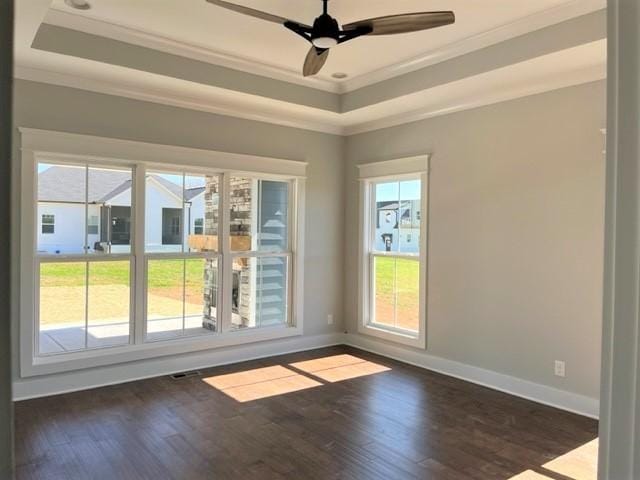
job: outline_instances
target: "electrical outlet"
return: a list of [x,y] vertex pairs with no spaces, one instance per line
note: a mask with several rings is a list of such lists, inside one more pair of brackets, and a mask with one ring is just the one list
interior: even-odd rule
[[555,366],[554,371],[555,375],[561,377],[565,377],[565,362],[563,361],[556,360],[555,362]]
[[331,325],[334,323],[334,319],[333,314],[328,314],[327,317],[327,322],[330,326]]

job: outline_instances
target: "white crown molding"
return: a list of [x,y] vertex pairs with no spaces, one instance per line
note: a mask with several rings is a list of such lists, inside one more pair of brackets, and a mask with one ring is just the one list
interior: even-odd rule
[[340,93],[340,88],[338,83],[316,77],[303,77],[300,72],[232,54],[221,50],[181,42],[162,36],[150,31],[131,27],[102,20],[94,19],[61,9],[53,5],[48,12],[43,23],[104,37],[188,58],[245,72],[333,93]]
[[[597,65],[564,73],[560,75],[543,77],[538,81],[510,88],[493,89],[480,95],[474,95],[473,101],[462,101],[454,99],[437,106],[432,105],[408,111],[392,116],[368,120],[366,115],[360,115],[358,120],[349,120],[349,114],[324,114],[327,118],[322,122],[313,119],[317,113],[314,109],[300,107],[294,116],[286,105],[266,111],[259,106],[248,108],[247,103],[237,104],[229,103],[222,105],[218,99],[202,96],[195,98],[176,93],[161,92],[145,85],[125,86],[119,83],[52,71],[47,69],[22,66],[18,64],[15,69],[15,78],[79,89],[99,93],[228,116],[289,127],[345,136],[349,136],[392,127],[528,96],[604,79],[606,75],[604,65]],[[308,112],[307,119],[304,112]]]
[[433,65],[516,37],[537,30],[606,8],[606,0],[570,0],[563,4],[522,18],[481,33],[467,37],[461,40],[427,52],[413,58],[361,75],[339,82],[340,93],[346,93]]
[[536,402],[592,418],[597,419],[599,414],[599,399],[563,390],[471,365],[465,364],[452,360],[428,354],[423,350],[412,349],[399,345],[381,341],[369,336],[349,333],[344,335],[344,344],[402,362],[493,389]]
[[114,82],[98,80],[94,78],[62,73],[42,68],[37,68],[16,64],[14,70],[15,78],[61,86],[155,103],[239,118],[283,126],[339,135],[344,133],[342,126],[330,123],[324,123],[295,117],[283,108],[280,112],[266,112],[258,107],[251,109],[245,105],[221,104],[217,99],[194,98],[176,93],[161,92],[147,87],[130,85],[126,86]]
[[546,78],[541,81],[528,83],[527,85],[509,89],[496,89],[474,97],[473,101],[452,101],[443,106],[417,109],[393,116],[346,126],[343,131],[343,135],[350,136],[405,124],[499,103],[560,89],[606,79],[606,65],[597,65],[592,67],[577,70],[555,77]]
[[332,81],[316,77],[303,79],[298,71],[264,63],[207,47],[188,44],[162,36],[150,31],[87,17],[52,6],[45,17],[45,23],[117,40],[221,66],[338,94],[345,93],[423,68],[527,33],[605,8],[605,0],[569,0],[562,4],[497,27],[414,57],[365,74],[341,81]]

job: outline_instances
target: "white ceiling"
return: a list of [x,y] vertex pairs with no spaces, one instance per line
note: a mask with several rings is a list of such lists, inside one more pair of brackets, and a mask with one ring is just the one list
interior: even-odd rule
[[[292,72],[299,72],[309,44],[282,26],[249,17],[209,4],[203,0],[90,0],[92,8],[86,11],[72,9],[61,0],[53,0],[52,6],[55,11],[86,17],[154,36]],[[457,18],[456,24],[433,30],[399,35],[361,38],[340,46],[331,52],[331,56],[320,77],[330,81],[332,72],[346,72],[350,78],[363,76],[416,58],[470,38],[477,38],[518,22],[527,22],[536,27],[531,19],[541,15],[553,17],[553,11],[580,1],[574,0],[329,0],[330,13],[342,24],[365,18],[408,12],[438,10],[454,10]],[[321,0],[232,0],[237,3],[310,24],[321,12]]]
[[[527,60],[492,70],[429,87],[423,86],[410,93],[400,93],[349,112],[339,113],[292,102],[154,73],[31,47],[34,37],[43,22],[231,68],[347,95],[357,88],[387,79],[603,8],[603,0],[331,0],[331,12],[343,23],[361,18],[402,12],[450,8],[456,11],[459,21],[452,27],[405,35],[359,39],[336,49],[325,71],[326,79],[304,79],[298,72],[307,48],[304,41],[282,27],[224,10],[200,0],[89,0],[94,7],[87,12],[71,9],[61,0],[16,0],[16,78],[53,84],[300,128],[347,135],[376,129],[604,78],[605,74],[606,42],[602,40],[540,56],[524,55]],[[310,23],[320,10],[321,0],[233,0],[238,3]],[[347,71],[351,77],[341,83],[328,76],[336,71]],[[548,38],[538,35],[537,39],[544,47]]]

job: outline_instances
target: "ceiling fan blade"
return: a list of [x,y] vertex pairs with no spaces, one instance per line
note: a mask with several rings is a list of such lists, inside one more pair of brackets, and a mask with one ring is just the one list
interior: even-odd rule
[[329,54],[329,49],[319,49],[313,46],[312,46],[307,55],[304,63],[303,70],[303,74],[305,77],[314,75],[318,73],[322,68],[326,62],[328,58]]
[[312,29],[311,27],[298,22],[294,22],[288,19],[262,11],[239,5],[222,0],[205,0],[209,3],[246,15],[271,22],[283,25],[288,22],[294,23],[306,28]]
[[343,26],[344,31],[354,30],[360,28],[367,28],[371,29],[370,35],[383,35],[405,33],[419,31],[438,27],[451,24],[455,22],[455,14],[451,11],[438,11],[434,12],[413,13],[385,16],[358,21]]

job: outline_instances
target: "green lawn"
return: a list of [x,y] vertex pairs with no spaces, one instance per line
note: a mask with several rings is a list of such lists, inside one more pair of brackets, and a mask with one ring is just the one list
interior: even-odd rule
[[[376,296],[375,300],[376,316],[376,322],[384,324],[388,324],[413,330],[417,330],[418,326],[419,300],[419,261],[387,257],[375,257],[375,284]],[[394,311],[397,316],[394,320]]]
[[376,288],[376,293],[385,296],[391,297],[394,293],[394,283],[397,282],[395,286],[399,297],[409,296],[412,297],[418,294],[419,286],[419,262],[405,259],[397,259],[389,257],[376,257],[375,262]]
[[[86,269],[87,262],[75,262],[71,263],[41,263],[41,287],[51,286],[68,287],[81,286],[85,284]],[[115,261],[113,262],[89,262],[89,281],[91,285],[130,285],[129,261]],[[149,288],[160,288],[173,287],[182,283],[184,260],[154,260],[149,262],[149,270],[148,274]],[[204,260],[200,259],[191,259],[186,261],[186,280],[187,286],[201,284],[203,276]]]

